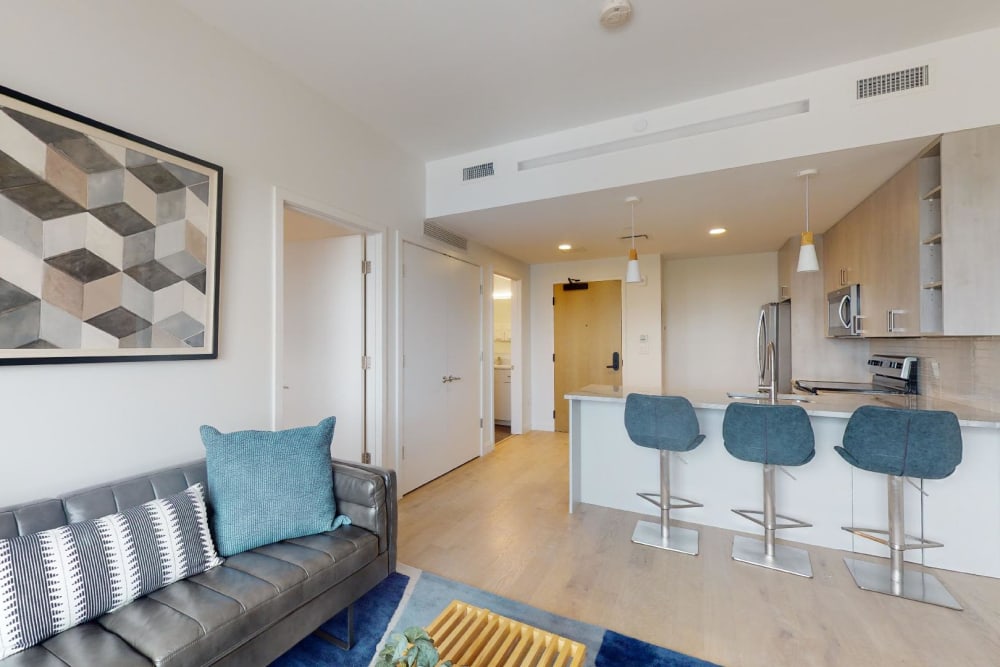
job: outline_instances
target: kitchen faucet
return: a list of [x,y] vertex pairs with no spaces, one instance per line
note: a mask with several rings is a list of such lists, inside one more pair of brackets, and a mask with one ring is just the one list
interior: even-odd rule
[[764,369],[761,369],[761,373],[759,379],[758,392],[767,392],[769,400],[771,404],[776,404],[777,400],[775,365],[775,348],[773,342],[768,342],[765,354],[765,367],[770,368],[770,383],[767,385],[762,384],[764,380]]

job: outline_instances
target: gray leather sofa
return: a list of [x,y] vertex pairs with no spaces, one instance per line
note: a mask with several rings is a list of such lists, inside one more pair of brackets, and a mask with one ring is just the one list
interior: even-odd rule
[[[0,667],[132,666],[265,665],[289,649],[333,615],[346,608],[395,570],[397,517],[395,472],[386,469],[334,460],[334,484],[338,513],[349,515],[353,523],[330,532],[279,542],[229,557],[222,566],[172,584],[92,622],[67,630],[34,647],[0,661]],[[0,510],[0,537],[23,535],[102,516],[180,491],[197,482],[206,483],[205,462],[199,461],[43,500]]]

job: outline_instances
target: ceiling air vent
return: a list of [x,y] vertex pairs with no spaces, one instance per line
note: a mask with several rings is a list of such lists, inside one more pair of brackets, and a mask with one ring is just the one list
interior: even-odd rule
[[456,248],[463,250],[467,250],[468,243],[467,239],[442,227],[433,221],[425,219],[423,231],[424,235],[442,242]]
[[865,99],[886,94],[912,89],[929,85],[929,65],[925,65],[857,80],[857,100]]
[[486,177],[494,175],[494,162],[489,162],[464,168],[463,171],[463,181],[467,181]]

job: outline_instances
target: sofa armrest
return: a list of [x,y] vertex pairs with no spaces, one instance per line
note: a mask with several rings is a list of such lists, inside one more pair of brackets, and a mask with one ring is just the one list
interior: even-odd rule
[[350,517],[352,524],[371,531],[378,536],[380,553],[388,552],[390,571],[395,571],[397,544],[397,495],[395,471],[375,466],[333,459],[334,494],[336,499],[338,513]]

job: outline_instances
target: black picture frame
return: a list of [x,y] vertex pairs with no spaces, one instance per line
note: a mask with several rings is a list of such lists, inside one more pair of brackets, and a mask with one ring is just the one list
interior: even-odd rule
[[222,167],[0,85],[0,365],[25,364],[213,359],[218,358],[219,302],[223,171]]

